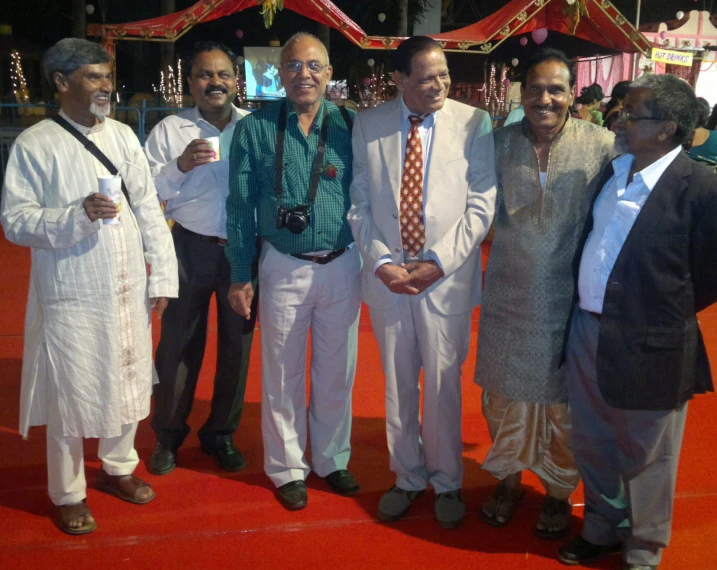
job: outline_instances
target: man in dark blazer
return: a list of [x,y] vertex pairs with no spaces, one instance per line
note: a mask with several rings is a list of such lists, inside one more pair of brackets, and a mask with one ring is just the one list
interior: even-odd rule
[[671,75],[647,75],[632,84],[619,119],[616,147],[623,154],[612,162],[603,177],[586,229],[584,250],[576,263],[579,297],[572,320],[566,353],[569,396],[573,426],[573,447],[585,488],[585,524],[581,535],[559,549],[558,558],[568,564],[585,564],[622,549],[626,570],[657,568],[670,538],[675,485],[688,401],[696,394],[713,390],[711,371],[696,314],[717,300],[717,175],[688,159],[681,146],[691,138],[696,122],[696,97],[687,83]]

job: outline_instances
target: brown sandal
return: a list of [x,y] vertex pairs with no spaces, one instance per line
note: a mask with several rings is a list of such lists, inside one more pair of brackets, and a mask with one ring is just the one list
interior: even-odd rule
[[[502,527],[508,524],[512,520],[517,506],[523,498],[524,492],[522,486],[518,488],[499,485],[485,502],[481,511],[481,516],[484,521],[495,527]],[[498,519],[498,514],[507,518],[502,521]],[[491,513],[486,512],[487,508]]]
[[94,519],[79,527],[71,527],[70,523],[82,517],[88,516],[93,517],[85,499],[79,503],[67,505],[57,505],[58,515],[58,525],[61,530],[72,535],[80,535],[87,534],[93,531],[97,528],[97,523]]
[[[150,485],[146,482],[133,475],[125,475],[115,476],[107,474],[104,470],[101,470],[100,475],[97,481],[97,488],[103,491],[114,494],[120,498],[126,501],[137,504],[145,504],[151,501],[156,497],[156,493],[152,490]],[[147,488],[150,492],[149,496],[143,497],[139,496],[141,490]]]
[[560,500],[550,496],[546,496],[535,530],[535,534],[539,537],[547,539],[558,539],[567,537],[570,533],[572,505],[569,499]]

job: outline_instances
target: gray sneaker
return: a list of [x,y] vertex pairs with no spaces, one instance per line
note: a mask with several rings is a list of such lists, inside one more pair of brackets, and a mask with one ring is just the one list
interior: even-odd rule
[[414,491],[410,491],[402,489],[394,485],[381,499],[379,503],[378,514],[379,519],[386,522],[394,522],[399,520],[406,515],[413,501],[422,496],[425,490]]
[[434,505],[436,518],[441,527],[448,529],[454,529],[460,526],[465,516],[466,509],[461,490],[461,489],[442,493],[436,495],[436,500]]

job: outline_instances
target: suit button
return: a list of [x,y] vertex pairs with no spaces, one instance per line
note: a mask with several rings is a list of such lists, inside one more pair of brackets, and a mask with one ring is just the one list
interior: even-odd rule
[[397,219],[398,218],[398,214],[394,213],[393,216],[394,219]]
[[393,250],[397,253],[400,253],[401,249],[400,251],[400,248],[395,248],[395,250]]

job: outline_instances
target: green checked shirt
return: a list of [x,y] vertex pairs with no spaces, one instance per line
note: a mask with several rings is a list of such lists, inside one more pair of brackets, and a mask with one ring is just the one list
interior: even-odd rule
[[[289,109],[285,138],[282,206],[291,208],[307,203],[313,162],[318,151],[319,134],[323,120],[324,107],[328,108],[327,150],[325,157],[325,169],[320,178],[316,200],[313,205],[308,228],[302,234],[292,234],[287,228],[276,229],[276,220],[279,203],[275,191],[275,164],[277,133],[282,101],[276,101],[238,122],[230,151],[229,195],[227,201],[227,255],[231,265],[232,282],[249,282],[252,276],[251,268],[256,256],[256,235],[262,237],[280,252],[286,254],[301,254],[320,251],[332,251],[344,248],[354,240],[346,218],[350,205],[349,187],[352,180],[352,158],[351,133],[338,107],[325,99],[308,136],[303,131],[298,122],[298,116],[287,99]],[[335,177],[331,177],[332,169],[327,169],[330,165],[336,168]]]

